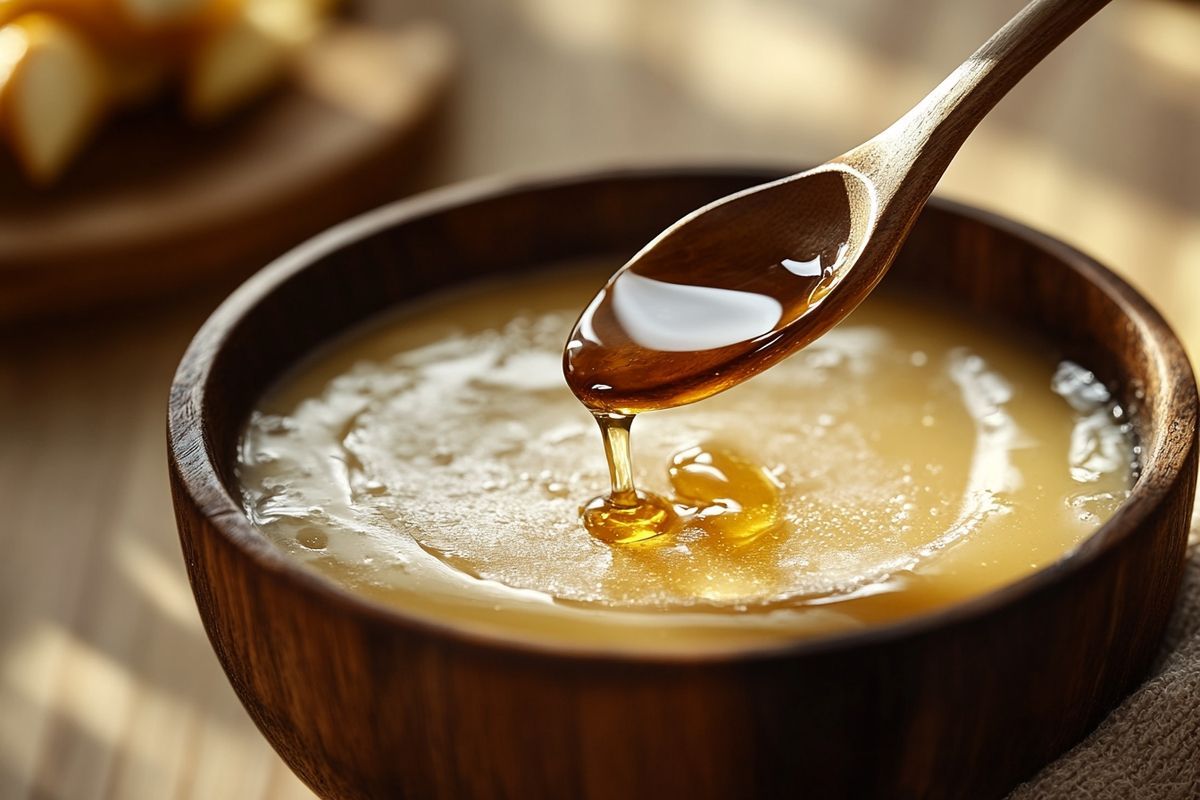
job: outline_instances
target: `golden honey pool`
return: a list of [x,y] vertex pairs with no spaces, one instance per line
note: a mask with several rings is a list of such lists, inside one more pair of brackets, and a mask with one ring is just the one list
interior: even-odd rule
[[484,281],[423,299],[331,344],[294,369],[264,396],[247,422],[237,468],[247,515],[265,535],[297,560],[355,591],[403,609],[494,635],[631,650],[714,650],[785,641],[895,620],[985,593],[1056,561],[1099,527],[1128,495],[1136,462],[1130,427],[1107,389],[1086,367],[1056,356],[1044,340],[965,315],[918,295],[877,294],[844,323],[788,361],[713,399],[637,419],[638,485],[673,498],[684,523],[665,537],[623,545],[595,540],[580,524],[579,506],[608,483],[599,431],[562,380],[562,346],[578,312],[615,266],[610,262],[566,265],[504,281]]

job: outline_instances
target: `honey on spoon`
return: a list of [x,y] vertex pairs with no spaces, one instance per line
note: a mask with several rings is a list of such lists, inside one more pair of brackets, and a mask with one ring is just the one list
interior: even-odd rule
[[[725,506],[714,496],[666,499],[638,491],[633,481],[630,433],[635,414],[696,402],[749,379],[824,334],[858,305],[883,277],[937,182],[966,137],[1007,91],[1109,0],[1033,0],[925,98],[883,133],[820,167],[720,199],[688,215],[661,233],[618,271],[585,309],[567,341],[562,364],[568,385],[599,422],[610,469],[611,491],[583,507],[583,523],[594,536],[611,543],[642,542],[673,530],[682,514],[696,514],[705,529],[723,513],[705,513]],[[725,493],[740,493],[739,484],[714,467]],[[735,459],[727,454],[707,454],[705,458]]]

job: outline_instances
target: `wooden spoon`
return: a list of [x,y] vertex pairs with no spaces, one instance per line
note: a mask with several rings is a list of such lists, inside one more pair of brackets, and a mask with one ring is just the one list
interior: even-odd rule
[[564,372],[573,392],[595,413],[628,415],[697,401],[744,381],[819,337],[853,310],[881,280],[948,163],[977,124],[1023,76],[1109,0],[1033,0],[906,115],[875,138],[817,168],[725,197],[692,213],[665,230],[613,276],[580,317],[564,352]]

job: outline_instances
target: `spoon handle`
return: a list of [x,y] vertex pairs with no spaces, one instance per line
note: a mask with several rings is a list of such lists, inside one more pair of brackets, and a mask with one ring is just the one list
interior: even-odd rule
[[897,193],[919,205],[925,201],[968,135],[1003,96],[1048,54],[1111,0],[1033,0],[988,40],[916,106],[881,134],[837,159],[870,175],[875,180],[882,206],[897,198]]

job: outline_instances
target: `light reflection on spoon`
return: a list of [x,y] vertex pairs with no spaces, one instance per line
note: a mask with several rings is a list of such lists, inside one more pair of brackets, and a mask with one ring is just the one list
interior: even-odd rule
[[783,308],[779,301],[763,294],[697,285],[684,285],[660,281],[628,271],[619,276],[612,288],[612,302],[615,315],[625,334],[640,347],[661,352],[688,352],[714,349],[756,338],[773,330],[783,316]]

